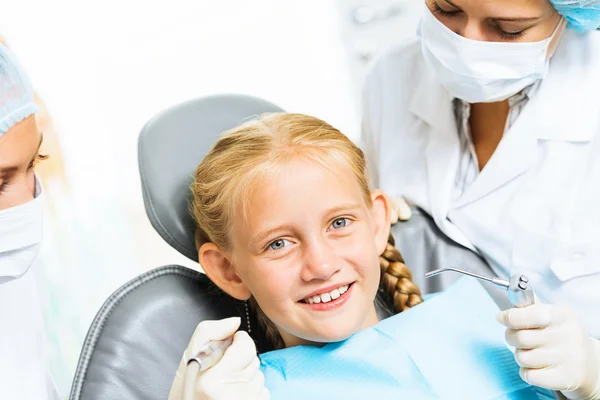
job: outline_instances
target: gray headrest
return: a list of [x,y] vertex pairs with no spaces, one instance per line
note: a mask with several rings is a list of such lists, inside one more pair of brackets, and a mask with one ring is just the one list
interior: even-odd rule
[[267,112],[278,112],[284,110],[261,99],[240,95],[220,95],[190,101],[171,108],[161,113],[148,122],[141,131],[138,144],[138,159],[146,212],[153,226],[165,241],[185,256],[197,262],[197,254],[194,238],[194,224],[189,212],[189,203],[191,196],[189,188],[196,168],[216,141],[220,134],[251,118]]

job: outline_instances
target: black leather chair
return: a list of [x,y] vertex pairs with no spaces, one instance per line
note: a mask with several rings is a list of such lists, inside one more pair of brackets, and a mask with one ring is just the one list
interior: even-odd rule
[[[96,316],[85,339],[70,395],[70,400],[141,400],[166,399],[181,357],[197,324],[203,320],[245,315],[244,305],[221,292],[205,275],[181,266],[171,265],[152,270],[127,283],[110,296]],[[194,170],[220,134],[247,119],[266,112],[281,111],[279,107],[257,98],[235,95],[222,95],[191,101],[174,107],[153,118],[143,129],[139,138],[139,164],[146,212],[153,226],[166,242],[191,260],[197,260],[194,238],[194,225],[188,212],[189,186]],[[429,216],[415,208],[411,221],[396,224],[393,229],[397,244],[423,293],[437,292],[459,277],[455,275],[444,275],[425,281],[424,272],[443,266],[459,266],[488,275],[492,274],[486,263],[476,254],[450,241],[437,228]],[[260,353],[269,349],[255,320],[251,315],[252,333]],[[378,296],[377,307],[381,319],[390,316],[390,310],[382,296]],[[504,293],[492,290],[497,302],[506,304]],[[247,329],[244,317],[242,329]]]

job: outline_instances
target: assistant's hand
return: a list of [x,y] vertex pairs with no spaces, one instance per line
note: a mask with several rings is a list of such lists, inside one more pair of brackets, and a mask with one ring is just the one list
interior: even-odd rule
[[533,385],[553,390],[560,390],[568,399],[600,399],[600,343],[597,339],[591,338],[582,326],[574,311],[568,307],[538,303],[528,307],[510,309],[498,314],[498,321],[506,326],[506,342],[516,348],[515,358],[520,367],[520,374],[523,380]]
[[196,354],[200,348],[211,340],[221,340],[234,335],[233,343],[225,352],[222,359],[212,367],[196,375],[194,400],[229,400],[233,399],[266,400],[270,398],[269,392],[264,385],[264,377],[260,369],[260,363],[253,340],[243,331],[236,332],[240,325],[240,318],[236,317],[216,321],[203,321],[197,327],[184,354],[171,389],[169,400],[183,400],[186,372],[188,367],[187,360]]
[[388,197],[390,201],[391,210],[390,211],[390,223],[393,225],[399,221],[406,221],[410,219],[412,215],[412,211],[409,205],[403,197],[398,196],[396,197]]

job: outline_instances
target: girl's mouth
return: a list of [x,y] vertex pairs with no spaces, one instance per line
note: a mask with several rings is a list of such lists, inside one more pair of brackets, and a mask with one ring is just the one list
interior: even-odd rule
[[337,307],[343,304],[349,298],[354,281],[353,283],[343,285],[326,292],[311,296],[308,297],[300,301],[300,303],[310,308],[310,309],[322,311],[329,310]]

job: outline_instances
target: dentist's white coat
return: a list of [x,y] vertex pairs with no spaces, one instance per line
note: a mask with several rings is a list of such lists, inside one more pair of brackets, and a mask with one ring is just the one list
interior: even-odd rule
[[528,274],[539,297],[546,302],[570,305],[577,310],[591,335],[600,338],[600,31],[581,35],[567,29],[551,62],[549,73],[502,140],[493,156],[473,183],[455,203],[450,200],[459,157],[459,139],[450,96],[427,67],[422,57],[419,38],[386,52],[373,66],[365,84],[362,144],[366,154],[374,187],[384,190],[388,195],[405,197],[431,214],[440,229],[455,241],[483,254],[500,276],[519,271]]

